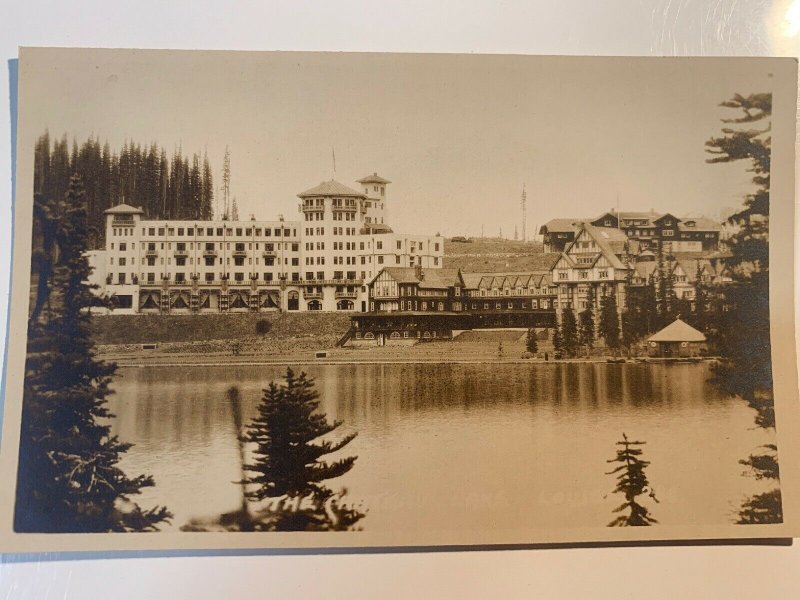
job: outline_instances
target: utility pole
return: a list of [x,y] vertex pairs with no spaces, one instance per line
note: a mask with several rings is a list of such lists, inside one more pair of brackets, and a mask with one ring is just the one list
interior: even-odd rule
[[522,215],[522,241],[525,242],[527,241],[526,225],[527,225],[527,199],[525,183],[523,181],[523,186],[521,199]]

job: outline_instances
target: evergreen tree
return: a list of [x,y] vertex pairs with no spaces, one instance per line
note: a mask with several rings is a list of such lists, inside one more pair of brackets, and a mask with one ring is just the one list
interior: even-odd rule
[[653,272],[648,278],[647,284],[642,291],[641,301],[642,329],[642,337],[655,333],[659,328],[660,320],[658,316],[658,309],[655,274]]
[[[352,469],[357,457],[349,456],[328,463],[322,458],[341,449],[356,437],[355,432],[336,441],[318,441],[320,437],[330,433],[341,425],[340,421],[329,422],[324,414],[319,413],[319,394],[314,388],[313,380],[302,373],[298,377],[291,369],[287,369],[284,384],[269,383],[258,409],[258,415],[245,431],[244,441],[255,445],[255,460],[244,469],[253,475],[243,482],[252,487],[247,493],[248,498],[256,501],[279,497],[313,497],[319,507],[335,495],[323,482],[343,475]],[[341,511],[335,524],[320,507],[307,510],[278,514],[265,527],[281,531],[294,530],[349,529],[365,515],[353,508]]]
[[210,167],[205,159],[201,171],[199,155],[193,155],[191,162],[177,151],[171,164],[164,151],[155,144],[145,147],[130,141],[125,142],[119,154],[112,152],[107,142],[101,145],[99,139],[89,138],[80,145],[74,139],[71,155],[66,135],[52,144],[49,133],[45,132],[37,141],[34,152],[34,192],[49,198],[63,198],[73,173],[79,174],[84,182],[87,210],[89,248],[102,248],[105,243],[105,210],[122,202],[141,207],[148,219],[186,217],[206,220],[212,217],[213,184]]
[[530,353],[534,355],[538,352],[538,346],[537,333],[534,328],[529,328],[527,332],[526,341],[526,350]]
[[674,320],[674,296],[672,276],[672,264],[665,255],[662,242],[657,244],[656,295],[656,304],[658,319],[658,328],[663,328]]
[[641,458],[643,452],[641,447],[645,442],[628,440],[627,436],[623,432],[623,440],[616,443],[621,447],[617,449],[615,458],[608,460],[608,463],[619,463],[608,475],[616,475],[617,482],[614,492],[624,496],[625,501],[614,510],[616,514],[628,509],[628,514],[620,515],[608,524],[609,527],[622,526],[648,526],[658,522],[650,513],[648,509],[637,501],[638,496],[649,495],[656,503],[658,501],[653,490],[649,489],[649,483],[645,470],[651,463]]
[[706,305],[708,301],[708,295],[705,283],[703,281],[703,267],[698,260],[693,288],[694,294],[694,309],[692,312],[692,319],[691,324],[700,331],[707,332],[707,314]]
[[561,335],[561,331],[560,324],[556,323],[555,327],[553,329],[553,333],[552,340],[554,351],[557,355],[563,355],[564,351],[562,339]]
[[562,310],[561,327],[561,345],[564,353],[571,358],[577,355],[579,345],[577,325],[575,314],[571,307],[567,307]]
[[579,341],[580,345],[590,350],[594,347],[595,335],[595,322],[594,318],[595,300],[594,287],[589,285],[586,298],[587,308],[579,313]]
[[65,197],[59,201],[37,194],[34,212],[36,222],[32,271],[33,304],[29,320],[15,517],[15,530],[22,532],[100,532],[153,530],[172,515],[163,507],[143,510],[129,499],[155,482],[148,476],[128,477],[117,465],[130,446],[111,435],[106,399],[115,365],[96,360],[90,333],[88,308],[97,302],[87,282],[90,270],[85,253],[88,235],[85,194],[79,177],[74,176]]
[[604,340],[606,345],[613,351],[615,355],[621,344],[620,331],[620,322],[616,299],[616,295],[613,290],[611,292],[601,297],[601,303],[599,329],[600,335]]
[[[769,209],[771,153],[771,93],[758,93],[745,97],[738,94],[720,105],[741,112],[741,116],[722,120],[727,124],[740,125],[760,124],[757,128],[722,128],[723,136],[710,138],[706,143],[707,152],[715,155],[706,161],[710,163],[748,162],[756,190],[745,197],[743,209],[729,218],[729,222],[738,226],[738,231],[726,242],[733,256],[726,263],[735,282],[726,286],[722,292],[727,310],[723,313],[715,340],[721,359],[714,367],[715,382],[726,392],[743,398],[755,411],[755,424],[766,429],[774,429],[775,421],[772,373],[769,307]],[[767,493],[753,497],[744,504],[740,513],[740,522],[778,523],[782,521],[780,487]],[[747,459],[760,465],[761,477],[779,482],[777,448],[770,446],[765,454]]]

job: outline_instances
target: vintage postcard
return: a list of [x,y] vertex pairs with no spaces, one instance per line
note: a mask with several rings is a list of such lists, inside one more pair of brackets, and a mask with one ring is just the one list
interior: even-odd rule
[[800,413],[796,377],[793,240],[797,65],[795,59],[666,59],[451,55],[24,49],[20,53],[14,249],[0,472],[0,542],[3,551],[439,546],[785,538],[800,534]]

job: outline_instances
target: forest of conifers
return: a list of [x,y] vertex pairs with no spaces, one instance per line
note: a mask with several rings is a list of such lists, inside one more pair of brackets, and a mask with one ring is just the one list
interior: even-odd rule
[[111,150],[107,142],[101,145],[99,139],[89,138],[80,145],[73,139],[71,151],[66,136],[53,141],[47,131],[38,138],[35,148],[34,177],[34,192],[51,198],[63,197],[68,188],[71,175],[77,174],[81,176],[86,193],[89,224],[89,244],[91,248],[104,247],[105,224],[103,211],[120,203],[140,207],[149,219],[187,219],[210,220],[213,215],[214,188],[212,173],[207,157],[196,154],[183,156],[180,147],[169,158],[166,150],[153,143],[147,146],[127,141],[119,152]]

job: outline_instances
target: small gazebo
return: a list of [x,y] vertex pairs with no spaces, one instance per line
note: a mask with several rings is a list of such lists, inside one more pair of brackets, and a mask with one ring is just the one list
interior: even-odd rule
[[648,355],[652,357],[670,358],[675,357],[692,357],[700,355],[706,347],[706,336],[701,332],[678,318],[673,322],[658,332],[648,338]]

